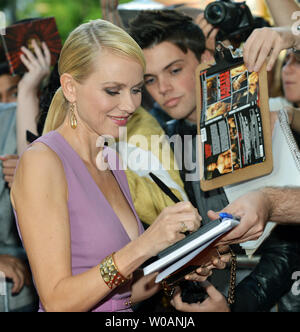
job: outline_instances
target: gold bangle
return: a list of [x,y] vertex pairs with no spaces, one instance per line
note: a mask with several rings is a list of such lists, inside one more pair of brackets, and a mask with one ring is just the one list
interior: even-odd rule
[[102,277],[104,281],[111,290],[114,286],[116,287],[130,280],[130,278],[125,278],[118,270],[113,257],[115,253],[112,253],[112,254],[106,257],[100,264],[100,272]]

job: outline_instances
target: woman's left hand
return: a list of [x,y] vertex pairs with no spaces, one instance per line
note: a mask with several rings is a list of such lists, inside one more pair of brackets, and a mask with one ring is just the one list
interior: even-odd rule
[[227,263],[229,263],[231,258],[231,254],[229,252],[229,246],[223,246],[217,248],[218,256],[213,256],[211,262],[210,262],[204,266],[199,267],[196,271],[185,276],[185,279],[191,281],[203,282],[204,281],[210,276],[212,275],[212,271],[213,269],[217,269],[221,270],[226,268]]

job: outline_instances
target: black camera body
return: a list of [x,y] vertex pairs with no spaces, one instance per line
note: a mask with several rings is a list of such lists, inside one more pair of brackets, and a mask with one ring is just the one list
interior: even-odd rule
[[230,0],[220,0],[210,3],[206,8],[204,14],[207,21],[214,26],[220,29],[216,39],[218,41],[222,41],[226,39],[233,40],[240,42],[245,41],[250,35],[254,28],[254,19],[251,12],[249,8],[246,4],[246,2],[238,3],[234,2]]

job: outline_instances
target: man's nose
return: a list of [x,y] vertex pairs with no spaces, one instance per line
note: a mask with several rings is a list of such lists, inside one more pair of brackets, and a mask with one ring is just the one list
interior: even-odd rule
[[170,82],[166,79],[160,79],[159,82],[159,90],[160,94],[164,95],[171,90],[172,87],[171,86]]

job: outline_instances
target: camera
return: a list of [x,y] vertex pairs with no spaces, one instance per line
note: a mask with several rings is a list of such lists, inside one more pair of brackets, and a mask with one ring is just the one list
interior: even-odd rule
[[230,0],[221,0],[210,3],[205,9],[204,15],[207,21],[214,26],[220,29],[220,30],[216,38],[217,41],[222,41],[226,39],[233,40],[240,42],[245,41],[249,36],[254,29],[255,25],[255,21],[249,8],[246,4],[246,2],[238,3],[234,2]]

